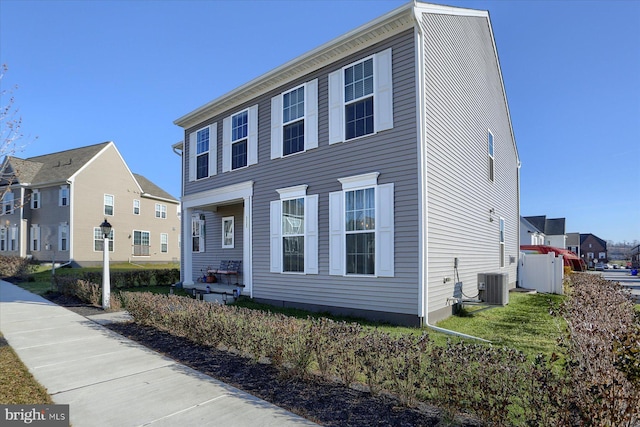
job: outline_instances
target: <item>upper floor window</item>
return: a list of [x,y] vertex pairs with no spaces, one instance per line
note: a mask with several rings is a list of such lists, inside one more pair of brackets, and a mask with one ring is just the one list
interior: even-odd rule
[[192,181],[207,178],[216,174],[217,152],[217,122],[189,134],[189,180]]
[[31,209],[36,209],[40,208],[41,201],[41,196],[40,191],[36,189],[35,191],[34,189],[31,195]]
[[494,139],[493,135],[491,131],[488,131],[487,139],[488,143],[488,166],[489,170],[488,172],[490,181],[494,181]]
[[104,197],[104,215],[113,216],[114,214],[114,197],[113,195],[105,194]]
[[162,204],[155,204],[155,217],[157,218],[166,219],[167,217],[167,206]]
[[364,275],[394,277],[394,229],[393,225],[394,211],[394,184],[377,185],[378,172],[339,179],[342,185],[343,191],[330,193],[330,275]]
[[66,186],[61,186],[59,192],[59,206],[68,206],[69,204],[69,187],[65,185]]
[[223,120],[223,171],[227,171],[239,169],[257,163],[257,140],[258,118],[258,106],[256,105],[228,117]]
[[135,215],[139,215],[140,213],[140,200],[136,199],[134,199],[133,202],[133,214]]
[[280,200],[272,201],[270,206],[271,218],[270,222],[271,244],[271,264],[270,271],[277,273],[295,273],[318,274],[318,222],[317,218],[318,204],[318,195],[306,195],[307,184],[277,190],[280,195]]
[[350,140],[394,127],[393,126],[392,56],[392,50],[390,48],[363,59],[334,72],[329,75],[329,144]]
[[277,158],[301,152],[317,147],[318,143],[318,125],[317,121],[318,97],[318,80],[316,79],[298,87],[280,94],[272,98],[271,105],[271,159]]
[[5,214],[12,214],[14,210],[14,197],[13,192],[9,191],[4,194],[4,195],[2,199],[2,213]]

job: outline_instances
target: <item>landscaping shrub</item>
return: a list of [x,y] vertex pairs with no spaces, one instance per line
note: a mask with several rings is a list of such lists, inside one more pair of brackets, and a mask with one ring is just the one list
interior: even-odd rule
[[5,278],[14,278],[25,279],[33,270],[34,265],[30,260],[17,256],[8,256],[0,255],[0,277]]
[[562,341],[566,363],[557,355],[528,359],[524,353],[510,348],[458,341],[437,347],[425,332],[422,336],[405,335],[395,336],[376,330],[367,330],[357,323],[338,322],[325,318],[303,320],[269,312],[203,302],[185,297],[144,293],[124,292],[122,298],[126,308],[136,321],[189,339],[198,343],[221,347],[256,361],[267,360],[285,375],[303,377],[314,374],[349,385],[356,381],[365,383],[372,393],[388,392],[394,394],[404,405],[413,405],[421,401],[437,404],[451,421],[460,411],[475,415],[489,425],[498,426],[516,425],[537,426],[562,425],[635,425],[638,421],[640,394],[640,328],[628,295],[620,286],[587,274],[572,274],[568,301],[557,311],[567,319],[569,331]]
[[82,301],[97,306],[102,304],[102,289],[100,285],[73,277],[63,276],[55,276],[55,281],[58,292],[64,295],[76,297]]
[[[138,287],[162,285],[169,285],[176,283],[180,280],[180,273],[179,269],[150,269],[148,270],[110,271],[110,279],[112,288],[123,289],[134,287]],[[87,281],[94,283],[102,283],[102,272],[98,271],[88,271],[83,273],[82,278]]]

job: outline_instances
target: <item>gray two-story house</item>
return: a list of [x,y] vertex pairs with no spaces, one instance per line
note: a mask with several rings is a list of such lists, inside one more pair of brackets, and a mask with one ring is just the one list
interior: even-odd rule
[[105,219],[113,226],[109,239],[109,259],[113,262],[130,262],[138,264],[178,262],[180,255],[180,221],[178,200],[143,176],[132,173],[112,141],[23,159],[11,156],[5,158],[3,165],[4,178],[0,183],[0,190],[3,195],[0,216],[0,255],[31,257],[36,260],[83,266],[98,265],[102,263],[104,242],[100,226]]
[[243,293],[263,302],[410,324],[426,324],[451,315],[453,302],[477,295],[479,273],[505,273],[509,287],[515,287],[519,236],[519,161],[495,43],[488,12],[412,2],[306,53],[175,120],[184,129],[182,217],[183,221],[182,270],[184,287],[194,286],[202,272],[224,260],[242,260]]

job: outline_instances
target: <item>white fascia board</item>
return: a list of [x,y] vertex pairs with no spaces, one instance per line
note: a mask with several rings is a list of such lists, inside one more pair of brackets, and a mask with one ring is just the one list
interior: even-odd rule
[[187,195],[182,197],[181,204],[183,209],[186,209],[212,205],[244,199],[244,198],[253,196],[253,181],[248,181],[240,183]]

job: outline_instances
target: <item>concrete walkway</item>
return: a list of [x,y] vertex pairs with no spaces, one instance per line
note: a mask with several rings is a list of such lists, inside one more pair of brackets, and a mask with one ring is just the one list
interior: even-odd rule
[[70,311],[5,281],[0,281],[0,330],[10,345],[37,380],[47,389],[55,404],[70,404],[70,422],[74,427],[97,426],[310,426],[315,424],[278,407],[218,381],[148,349],[109,330],[97,322],[111,315],[101,315],[94,321]]

